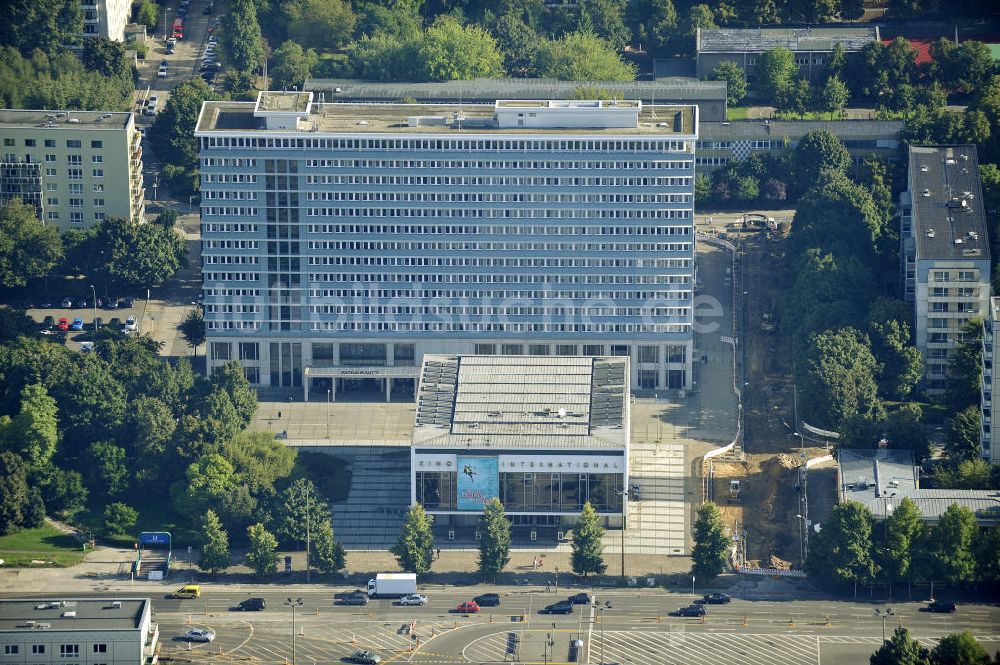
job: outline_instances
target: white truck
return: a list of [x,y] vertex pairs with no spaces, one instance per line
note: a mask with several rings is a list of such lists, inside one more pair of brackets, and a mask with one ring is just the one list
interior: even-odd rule
[[368,581],[367,592],[370,598],[397,598],[416,593],[417,591],[416,574],[410,573],[378,573],[375,578]]

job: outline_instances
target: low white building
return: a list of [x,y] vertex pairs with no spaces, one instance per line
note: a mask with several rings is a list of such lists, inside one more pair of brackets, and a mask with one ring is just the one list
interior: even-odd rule
[[0,663],[7,665],[19,664],[38,665],[57,663],[64,665],[153,665],[157,662],[159,629],[151,620],[151,603],[149,598],[131,599],[32,599],[0,600]]

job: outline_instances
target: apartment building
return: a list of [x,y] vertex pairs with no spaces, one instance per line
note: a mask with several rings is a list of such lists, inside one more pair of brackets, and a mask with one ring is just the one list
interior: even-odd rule
[[879,30],[877,26],[850,27],[835,27],[775,28],[748,28],[744,29],[724,28],[699,28],[696,35],[696,75],[700,78],[710,78],[715,68],[724,61],[734,62],[742,68],[750,81],[754,80],[756,65],[761,54],[782,46],[792,52],[801,75],[814,85],[823,81],[830,56],[838,43],[847,52],[860,51],[866,44],[879,41]]
[[990,282],[990,257],[975,145],[957,146],[910,146],[908,156],[908,188],[900,195],[902,280],[904,300],[914,304],[916,344],[925,360],[925,387],[929,394],[940,394],[945,387],[947,365],[963,335],[960,328],[972,318],[989,316]]
[[80,0],[84,16],[84,30],[83,37],[88,38],[106,38],[120,42],[125,40],[125,27],[128,23],[132,5],[131,0]]
[[47,665],[54,663],[101,665],[154,665],[158,662],[159,628],[151,619],[151,603],[148,598],[112,599],[79,598],[57,599],[49,598],[33,599],[0,599],[0,645],[3,663],[28,663],[32,665]]
[[1000,353],[997,336],[1000,332],[1000,298],[993,296],[990,300],[989,316],[983,320],[983,335],[981,397],[981,452],[983,457],[994,464],[1000,464],[1000,428],[992,428],[992,416],[1000,407],[1000,393],[994,398],[994,388],[992,380],[994,368],[999,367],[997,354]]
[[90,227],[110,215],[139,220],[144,217],[144,201],[141,136],[136,130],[133,113],[129,112],[103,113],[99,112],[25,110],[0,109],[0,140],[2,144],[0,163],[0,201],[17,197],[36,206],[42,219],[63,229]]
[[647,107],[638,101],[503,101],[482,105],[314,104],[312,93],[263,92],[255,102],[205,102],[196,129],[201,158],[203,271],[209,369],[238,358],[253,385],[303,389],[304,395],[335,399],[338,391],[364,385],[413,393],[424,354],[630,356],[632,384],[643,389],[690,388],[693,332],[693,181],[698,109],[688,106]]

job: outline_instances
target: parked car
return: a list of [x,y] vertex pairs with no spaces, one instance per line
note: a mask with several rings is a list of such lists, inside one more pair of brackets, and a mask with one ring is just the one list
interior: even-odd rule
[[61,305],[63,309],[64,308],[68,309],[73,307],[73,302],[71,298],[67,297],[61,301]]
[[137,322],[135,316],[128,316],[125,321],[124,327],[124,331],[129,332],[133,332],[137,330]]
[[119,299],[117,307],[121,308],[132,308],[134,305],[134,299],[130,297],[125,297],[127,298]]
[[70,330],[75,331],[82,331],[84,328],[84,323],[81,318],[77,317],[73,321],[70,326]]
[[160,65],[162,67],[167,67],[168,65],[168,60],[166,59],[162,59]]
[[157,73],[158,78],[166,78],[167,76],[167,67],[165,66],[161,66],[158,71],[158,75]]
[[112,329],[117,331],[121,330],[123,325],[121,320],[117,317],[112,317],[108,323],[108,327]]
[[382,662],[381,656],[371,651],[363,650],[359,650],[352,653],[348,658],[349,662],[357,663],[365,665],[377,665]]
[[427,604],[428,600],[426,596],[419,594],[411,594],[401,598],[398,603],[403,606],[408,606],[415,605],[422,606]]
[[74,301],[74,308],[87,308],[91,306],[90,302],[87,298],[83,297],[84,298],[76,299]]
[[924,608],[921,609],[924,611],[934,613],[953,613],[957,611],[957,606],[955,602],[935,601],[930,603]]
[[462,613],[476,613],[480,611],[480,605],[474,601],[464,601],[466,602],[459,603],[456,609],[457,612]]
[[731,597],[725,593],[717,592],[703,596],[701,602],[705,604],[725,604],[731,602]]
[[167,45],[171,47],[176,46],[177,40],[175,37],[171,37],[166,41]]
[[101,317],[96,317],[93,323],[93,328],[95,331],[103,327],[104,323],[103,318]]
[[261,611],[265,609],[266,604],[264,598],[255,597],[249,598],[242,601],[234,608],[238,611]]
[[118,298],[114,297],[109,297],[105,304],[108,309],[115,309],[119,306],[119,302]]
[[55,324],[55,320],[52,315],[45,316],[41,325],[45,329],[51,329]]
[[680,608],[675,612],[671,613],[672,616],[685,617],[699,617],[704,616],[708,613],[703,605],[690,605],[686,607]]
[[59,317],[57,325],[57,329],[61,331],[67,331],[69,328],[69,323],[67,317]]
[[545,614],[570,614],[574,612],[573,605],[570,601],[561,601],[556,603],[551,604],[540,610],[540,613]]
[[584,593],[579,593],[568,598],[567,602],[574,604],[588,605],[592,603],[593,599],[591,595],[586,592],[582,592]]
[[198,628],[194,628],[187,631],[184,636],[186,640],[193,642],[212,642],[215,638],[215,634],[212,630]]

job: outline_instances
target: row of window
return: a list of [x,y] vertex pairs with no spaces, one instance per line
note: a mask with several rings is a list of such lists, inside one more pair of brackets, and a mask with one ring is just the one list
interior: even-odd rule
[[[78,139],[69,139],[65,141],[66,148],[82,148],[82,140]],[[103,142],[100,140],[90,140],[90,147],[93,149],[99,149],[103,148]],[[24,147],[35,147],[38,141],[34,138],[26,138],[24,141]],[[12,147],[16,145],[16,141],[14,138],[4,137],[4,147]],[[44,147],[56,147],[56,139],[43,139]]]
[[[691,285],[692,278],[687,275],[549,275],[509,275],[475,274],[475,283],[513,283],[536,284],[548,283],[581,284],[676,284]],[[417,273],[327,273],[315,272],[308,275],[311,282],[340,282],[351,284],[386,282],[417,283],[446,283],[469,284],[471,276],[467,274]]]
[[690,203],[692,197],[687,194],[609,194],[587,193],[572,194],[556,193],[506,193],[416,192],[349,192],[311,191],[306,193],[306,201],[362,202],[449,203],[592,203],[596,204],[617,203]]
[[253,255],[240,254],[236,255],[214,255],[208,254],[203,256],[203,263],[206,265],[228,265],[243,264],[258,265],[260,257]]
[[935,282],[960,282],[977,281],[978,277],[978,271],[970,270],[951,271],[939,270],[932,270],[931,279]]
[[[517,306],[439,305],[366,305],[313,305],[308,309],[315,314],[340,315],[349,314],[372,315],[400,315],[407,316],[416,314],[450,316],[554,316],[558,317],[593,316],[615,316],[626,317],[645,316],[668,317],[689,317],[691,312],[690,308],[680,307],[621,307],[599,306],[586,307],[554,306],[545,307]],[[259,307],[247,305],[206,306],[206,313],[228,309],[235,313],[260,311]]]
[[[72,197],[69,200],[69,208],[84,208],[84,199]],[[51,206],[60,206],[60,200],[56,197],[46,197],[46,205]],[[92,201],[92,207],[105,207],[105,198],[94,198]]]
[[[412,159],[400,160],[359,159],[310,159],[305,161],[308,168],[338,168],[383,169],[394,170],[407,168],[436,171],[446,169],[454,169],[466,172],[473,169],[494,171],[505,170],[527,171],[542,170],[612,170],[616,171],[631,170],[690,170],[694,163],[690,160],[639,160],[617,161],[600,159],[576,161],[549,160],[541,161],[512,161],[481,159],[471,160]],[[202,158],[203,166],[226,166],[213,163],[217,158]]]
[[[309,289],[309,296],[313,298],[353,298],[376,299],[407,298],[450,298],[477,299],[499,297],[495,291],[468,289],[458,290],[434,289]],[[569,299],[598,297],[622,301],[647,301],[651,300],[676,301],[680,303],[691,302],[691,291],[601,291],[599,295],[592,295],[596,292],[582,291],[555,291],[548,292],[544,299]],[[207,295],[224,295],[220,292],[242,291],[238,289],[207,289]],[[261,291],[255,290],[258,295]]]
[[[628,333],[641,334],[672,333],[681,334],[690,332],[690,323],[671,324],[581,323],[520,323],[498,322],[489,323],[443,322],[321,322],[312,321],[309,326],[311,331],[340,332],[394,332],[485,333],[577,333],[581,334],[600,333]],[[255,328],[256,324],[250,324],[247,329]],[[220,324],[241,322],[213,322]],[[212,329],[211,321],[206,324]]]
[[[567,252],[572,251],[635,252],[644,251],[649,252],[678,251],[691,252],[692,243],[587,243],[493,242],[457,241],[453,242],[419,241],[307,241],[307,250],[352,250],[387,251],[410,250],[435,251],[554,251]],[[247,242],[245,241],[227,241],[231,242]]]
[[493,152],[557,151],[594,152],[685,152],[690,150],[690,142],[674,140],[627,139],[623,140],[569,140],[556,137],[547,137],[535,140],[511,139],[429,139],[407,138],[298,138],[241,136],[237,137],[221,137],[211,136],[200,139],[202,150],[217,148],[228,149],[300,149],[323,150],[396,150],[409,152],[420,151]]
[[[59,644],[59,654],[61,658],[78,658],[80,654],[80,644]],[[4,656],[10,656],[20,655],[22,645],[16,644],[6,644],[4,647]],[[104,654],[108,653],[108,644],[104,643],[93,643],[92,648],[94,654]],[[31,655],[42,655],[46,654],[46,644],[31,644]]]
[[[69,168],[67,171],[68,178],[71,180],[83,180],[83,169],[77,168]],[[45,172],[47,177],[58,177],[58,169],[54,167],[47,167]],[[92,177],[97,178],[104,177],[104,169],[94,169],[91,171]]]
[[615,258],[603,259],[581,258],[497,258],[425,257],[309,256],[308,265],[404,267],[446,267],[529,268],[678,268],[690,266],[690,259],[637,259]]
[[954,289],[950,289],[945,287],[932,287],[930,294],[933,297],[947,297],[951,296],[966,297],[978,297],[979,293],[978,287],[959,287]]
[[[83,224],[85,220],[84,212],[70,212],[69,220],[71,224]],[[46,219],[49,221],[58,222],[61,218],[60,213],[56,211],[46,211]],[[103,221],[106,217],[106,212],[95,212],[93,215],[93,221],[98,222]]]
[[202,191],[202,197],[207,200],[257,200],[258,196],[258,192],[254,190],[215,190],[207,188]]
[[646,177],[562,177],[554,176],[542,177],[520,176],[466,176],[460,175],[438,176],[389,176],[364,174],[366,175],[307,175],[306,180],[307,185],[341,185],[442,186],[552,186],[567,187],[576,186],[599,187],[672,186],[690,187],[692,178],[664,176],[654,178]]
[[[733,148],[736,142],[729,140],[724,141],[712,140],[701,140],[697,142],[697,149],[728,150]],[[750,140],[739,142],[752,149],[770,150],[772,146],[771,140]]]
[[[691,208],[679,209],[638,210],[630,209],[515,209],[505,208],[439,209],[406,207],[402,208],[353,208],[332,207],[328,208],[306,208],[306,216],[365,218],[390,217],[412,217],[475,218],[524,218],[528,219],[549,218],[629,219],[691,219],[692,213]],[[629,229],[622,229],[621,234],[625,234]]]
[[[83,185],[79,183],[68,183],[68,190],[70,194],[83,194]],[[46,181],[45,186],[45,191],[50,192],[54,192],[59,191],[59,182]],[[105,190],[105,185],[102,183],[94,183],[92,187],[94,193],[103,193]]]

